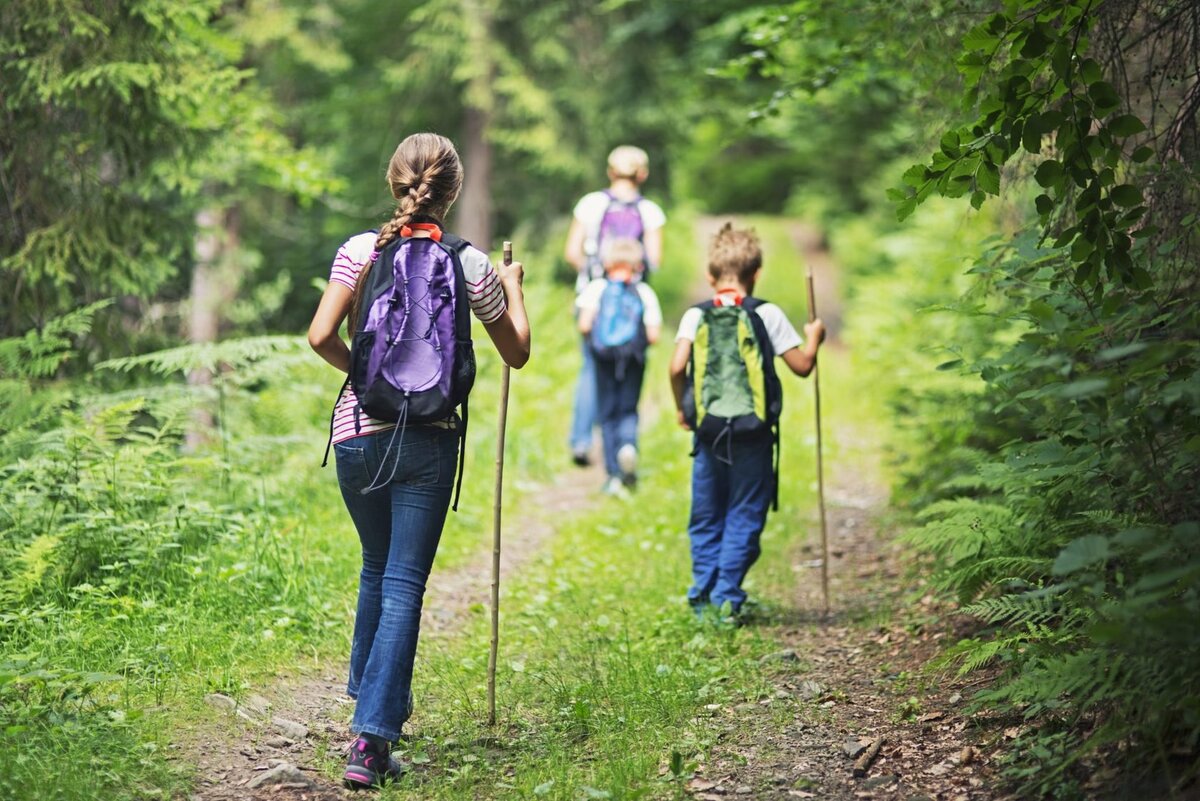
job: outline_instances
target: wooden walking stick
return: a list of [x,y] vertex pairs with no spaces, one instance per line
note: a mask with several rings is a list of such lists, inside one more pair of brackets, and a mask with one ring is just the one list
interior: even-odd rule
[[[813,380],[815,407],[817,465],[818,481],[818,496],[821,530],[821,546],[822,552],[821,569],[822,595],[825,615],[829,615],[830,609],[828,578],[829,554],[823,479],[822,433],[819,379],[819,360],[814,365],[812,376]],[[811,263],[807,268],[808,316],[810,323],[816,319],[814,280]]]
[[[495,693],[499,627],[499,599],[503,471],[507,412],[510,386],[510,366],[505,362],[502,370],[498,427],[493,516],[493,547],[491,597],[491,632],[487,682],[488,725],[496,725]],[[512,261],[512,243],[506,240],[503,244],[503,263],[508,266]]]

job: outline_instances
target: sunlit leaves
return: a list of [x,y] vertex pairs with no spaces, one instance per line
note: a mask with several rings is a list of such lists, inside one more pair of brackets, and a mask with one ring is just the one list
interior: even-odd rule
[[[889,194],[902,221],[933,192],[949,197],[961,197],[969,191],[972,207],[979,208],[988,196],[1001,192],[1000,167],[1022,153],[1040,156],[1048,147],[1051,155],[1036,166],[1033,179],[1046,191],[1036,197],[1035,206],[1047,236],[1056,236],[1058,245],[1072,244],[1069,274],[1076,283],[1096,286],[1103,275],[1142,286],[1145,274],[1134,269],[1129,243],[1145,211],[1143,195],[1136,184],[1123,179],[1121,164],[1147,162],[1154,153],[1144,145],[1130,152],[1123,140],[1146,132],[1145,122],[1131,112],[1114,115],[1124,102],[1096,59],[1082,56],[1092,18],[1081,3],[1030,3],[1037,13],[996,14],[967,34],[961,43],[963,52],[959,63],[973,85],[963,99],[975,101],[978,115],[970,142],[959,128],[944,133],[937,151],[919,173],[911,168],[902,178],[905,186]],[[968,188],[961,179],[966,173],[974,176]]]

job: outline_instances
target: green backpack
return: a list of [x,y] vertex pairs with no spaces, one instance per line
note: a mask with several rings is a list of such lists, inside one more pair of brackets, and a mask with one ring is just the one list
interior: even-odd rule
[[755,310],[766,301],[748,296],[740,306],[717,306],[712,300],[696,305],[702,316],[693,345],[684,397],[684,416],[699,440],[713,448],[721,460],[720,449],[724,441],[726,457],[722,460],[732,464],[732,441],[770,436],[774,446],[774,467],[777,489],[779,457],[779,423],[782,404],[782,387],[774,366],[775,355],[765,325]]

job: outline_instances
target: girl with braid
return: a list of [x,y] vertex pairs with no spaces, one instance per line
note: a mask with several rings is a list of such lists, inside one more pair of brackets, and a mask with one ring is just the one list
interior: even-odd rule
[[[346,383],[335,404],[331,437],[342,495],[361,542],[363,558],[346,693],[356,701],[351,727],[355,736],[344,778],[352,787],[378,787],[401,772],[390,752],[412,710],[411,684],[424,591],[450,503],[460,443],[458,414],[419,425],[388,422],[365,415],[353,387]],[[308,331],[309,344],[324,359],[343,373],[350,371],[351,350],[337,332],[348,315],[353,330],[372,270],[388,269],[378,256],[399,239],[429,237],[442,244],[442,221],[459,194],[464,174],[454,145],[442,136],[423,132],[404,139],[391,158],[385,176],[398,205],[379,231],[352,236],[337,250],[328,284]],[[530,330],[522,293],[523,265],[493,266],[484,253],[462,242],[457,251],[471,312],[480,320],[501,357],[513,368],[521,368],[530,356]]]

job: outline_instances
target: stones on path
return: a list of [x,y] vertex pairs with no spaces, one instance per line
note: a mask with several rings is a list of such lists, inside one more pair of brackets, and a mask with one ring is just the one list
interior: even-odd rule
[[219,693],[212,693],[205,696],[205,700],[211,705],[218,709],[234,715],[250,722],[257,722],[256,717],[233,698],[229,696]]
[[234,715],[259,726],[268,726],[279,735],[265,741],[266,745],[273,748],[285,748],[308,738],[309,730],[304,724],[279,716],[268,718],[272,703],[261,695],[252,694],[241,703],[229,696],[219,693],[210,693],[204,697],[209,704],[222,711]]
[[309,732],[307,727],[297,722],[281,717],[277,716],[272,719],[272,727],[281,734],[293,740],[301,741],[307,738]]
[[850,759],[856,759],[865,752],[870,744],[871,740],[861,740],[856,737],[849,737],[843,745],[843,753]]
[[813,701],[817,700],[827,693],[827,688],[819,682],[811,679],[807,679],[800,682],[796,690],[796,694],[799,699]]
[[868,778],[863,781],[862,786],[866,789],[870,790],[884,787],[898,781],[898,776],[891,774],[884,774],[879,776]]
[[220,693],[211,693],[205,696],[205,700],[211,705],[223,711],[232,713],[237,709],[238,705],[235,699]]
[[305,789],[311,786],[312,782],[295,766],[289,763],[284,762],[250,780],[245,786],[249,789],[267,786],[274,786],[292,789]]
[[266,717],[272,705],[270,701],[261,695],[255,694],[251,694],[242,702],[241,707],[245,708],[249,713],[260,718]]

